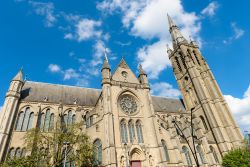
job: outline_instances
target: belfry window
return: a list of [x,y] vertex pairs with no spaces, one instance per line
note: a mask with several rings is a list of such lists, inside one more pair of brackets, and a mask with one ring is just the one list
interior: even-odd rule
[[165,160],[169,162],[170,160],[167,146],[165,141],[163,140],[161,140],[162,146],[164,151],[165,159]]
[[198,64],[200,65],[200,62],[194,50],[193,53],[196,59]]
[[102,163],[102,144],[100,139],[96,139],[98,140],[95,140],[94,144],[93,142],[94,148],[94,164],[97,165],[101,165]]
[[30,108],[28,107],[27,107],[24,112],[22,111],[19,113],[15,129],[17,131],[26,131],[32,128],[32,125],[34,114],[33,112],[30,112]]
[[189,165],[187,166],[192,166],[192,161],[190,155],[189,150],[185,145],[184,147],[183,145],[182,150],[185,156],[187,164]]
[[137,121],[136,124],[137,135],[138,139],[138,143],[143,143],[144,141],[143,137],[142,126],[140,121]]
[[182,69],[180,65],[179,61],[177,57],[175,57],[175,61],[180,72],[182,71]]
[[128,142],[128,138],[126,124],[125,120],[122,120],[120,123],[120,131],[121,135],[122,143],[127,143]]

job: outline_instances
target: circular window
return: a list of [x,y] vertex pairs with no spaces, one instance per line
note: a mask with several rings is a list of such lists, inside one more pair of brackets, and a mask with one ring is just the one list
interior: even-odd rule
[[123,111],[128,114],[131,114],[136,112],[137,110],[137,104],[135,100],[132,96],[126,95],[124,96],[120,99],[120,106]]
[[121,73],[124,78],[127,78],[128,74],[126,71],[122,71]]

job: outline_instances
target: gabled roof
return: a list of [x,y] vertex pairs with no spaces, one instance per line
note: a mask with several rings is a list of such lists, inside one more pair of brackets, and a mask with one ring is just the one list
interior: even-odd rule
[[101,90],[97,89],[87,88],[78,87],[74,86],[69,86],[53,84],[44,83],[36,82],[26,81],[22,89],[21,95],[21,99],[25,101],[46,102],[58,103],[67,104],[76,104],[84,106],[95,106],[96,103],[98,98],[101,93]]
[[[75,104],[75,100],[77,105],[86,106],[95,106],[99,97],[101,93],[101,89],[97,89],[87,88],[72,86],[61,85],[45,83],[38,82],[26,81],[22,89],[21,94],[21,100],[25,101],[36,102],[49,102],[54,103],[71,104]],[[183,112],[185,109],[181,101],[182,100],[163,97],[152,96],[153,106],[155,111],[158,112],[177,112],[181,109]]]

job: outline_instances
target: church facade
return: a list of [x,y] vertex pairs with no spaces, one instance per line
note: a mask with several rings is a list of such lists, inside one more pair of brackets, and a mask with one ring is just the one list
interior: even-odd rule
[[167,52],[173,67],[173,71],[184,100],[153,96],[150,93],[150,87],[147,76],[141,66],[139,66],[139,77],[132,71],[124,59],[122,59],[113,74],[105,57],[101,71],[102,77],[101,89],[95,89],[28,81],[23,81],[22,70],[14,77],[7,92],[0,118],[0,160],[4,161],[9,153],[14,156],[25,156],[25,146],[22,138],[29,129],[39,127],[48,132],[55,122],[62,115],[75,122],[83,122],[83,133],[87,133],[98,150],[97,160],[100,166],[111,167],[149,167],[194,166],[198,163],[202,166],[221,166],[222,156],[232,149],[242,145],[243,137],[236,123],[216,81],[206,61],[200,52],[197,44],[193,41],[189,42],[182,35],[178,28],[168,16],[169,25],[174,49],[167,48]]

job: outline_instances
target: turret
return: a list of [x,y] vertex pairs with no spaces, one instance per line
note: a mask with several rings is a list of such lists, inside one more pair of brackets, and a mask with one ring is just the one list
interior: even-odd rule
[[149,87],[147,75],[143,69],[141,64],[139,64],[139,76],[138,77],[141,83],[142,85],[143,83],[144,88],[150,89],[149,88],[151,87]]
[[24,84],[23,77],[22,68],[12,80],[9,87],[8,91],[7,91],[2,111],[0,114],[0,146],[1,144],[0,151],[0,162],[4,161],[4,160],[6,157],[8,150],[9,140],[14,127],[15,122],[17,115],[17,109],[19,100],[21,96],[21,92],[23,84]]
[[106,49],[104,55],[104,60],[101,72],[102,72],[102,84],[109,83],[110,83],[111,74],[110,73],[111,69],[109,64],[108,62]]
[[14,96],[19,98],[20,97],[20,93],[23,85],[24,83],[23,78],[23,74],[22,69],[20,70],[19,71],[12,80],[10,84],[10,86],[6,95],[6,97],[10,96]]

